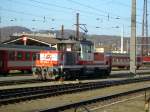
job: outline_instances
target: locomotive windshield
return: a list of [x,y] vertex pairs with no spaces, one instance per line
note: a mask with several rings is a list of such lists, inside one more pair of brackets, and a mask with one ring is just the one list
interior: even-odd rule
[[91,53],[93,50],[93,43],[90,41],[81,41],[80,44],[81,50],[82,52]]
[[84,60],[93,60],[93,52],[92,54],[93,48],[93,43],[90,41],[82,41],[80,42],[81,52],[80,50],[81,56],[80,54],[81,57],[80,58]]

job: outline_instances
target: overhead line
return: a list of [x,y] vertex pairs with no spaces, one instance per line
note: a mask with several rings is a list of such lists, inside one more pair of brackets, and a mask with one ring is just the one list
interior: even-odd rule
[[[59,8],[66,9],[70,10],[77,11],[85,13],[92,15],[100,16],[107,17],[109,16],[107,15],[101,15],[98,13],[93,13],[88,11],[76,9],[74,9],[70,7],[61,6],[56,4],[45,2],[43,2],[35,0],[31,0],[29,1],[33,1],[33,2],[45,5],[49,5],[48,6],[50,5],[54,7],[54,6]],[[127,21],[131,19],[129,18],[122,18],[122,20],[123,20]],[[110,18],[115,19],[117,18],[115,17],[111,17],[110,15]],[[73,0],[71,0],[71,1],[72,1]],[[104,13],[104,12],[103,11],[103,13]]]
[[[96,11],[99,12],[103,13],[108,15],[110,12],[107,12],[97,8],[93,7],[89,5],[83,4],[79,2],[72,0],[68,0],[66,1],[71,2],[85,7]],[[109,18],[115,19],[116,17],[109,16],[111,17]],[[118,16],[117,14],[116,16]],[[108,17],[107,15],[106,17]],[[112,14],[112,13],[111,12],[111,14]]]
[[[17,1],[15,3],[22,5],[26,5],[25,4],[28,6],[31,6],[39,8],[46,10],[51,10],[51,9],[46,7],[42,7],[38,5],[26,3],[19,0],[20,1],[16,0],[7,0],[11,2],[12,1]],[[65,12],[69,13],[66,11],[65,11],[53,9],[53,11],[62,12],[67,13]]]
[[5,11],[9,12],[16,13],[23,15],[28,15],[32,16],[36,17],[34,16],[38,17],[42,17],[43,16],[32,14],[33,13],[28,13],[20,11],[12,10],[13,9],[9,10],[11,9],[6,9],[1,7],[1,11]]
[[75,11],[86,13],[87,14],[100,16],[107,17],[107,15],[103,15],[98,13],[86,11],[84,10],[75,9],[70,7],[61,6],[56,4],[44,2],[42,2],[35,0],[29,0],[40,4],[47,5],[49,6],[50,4],[52,7],[56,7],[64,9],[71,10],[77,12]]

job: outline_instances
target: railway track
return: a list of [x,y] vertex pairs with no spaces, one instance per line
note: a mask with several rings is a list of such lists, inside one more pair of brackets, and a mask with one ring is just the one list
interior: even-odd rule
[[149,91],[150,89],[150,87],[144,87],[146,88],[142,88],[128,91],[124,92],[120,92],[120,93],[113,94],[106,96],[91,98],[93,99],[83,100],[75,103],[71,103],[66,105],[50,108],[43,110],[38,111],[41,112],[61,112],[67,110],[67,112],[69,112],[70,109],[73,112],[79,112],[77,111],[79,108],[80,112],[81,112],[80,108],[83,108],[84,110],[84,112],[91,112],[105,106],[105,105],[109,105],[107,104],[118,102],[124,99],[124,101],[126,101],[130,99],[135,98],[135,96],[138,96],[139,94],[143,94],[142,96],[144,95],[145,91]]
[[102,81],[96,82],[82,83],[72,84],[56,85],[48,86],[36,87],[22,88],[10,89],[0,90],[0,105],[4,105],[12,103],[14,103],[27,100],[43,98],[53,96],[64,94],[70,93],[79,92],[87,90],[102,88],[113,86],[125,84],[136,83],[136,82],[149,81],[150,79],[150,77],[145,77],[143,78],[125,79],[124,80],[114,81]]
[[20,80],[6,81],[0,81],[0,86],[4,86],[13,85],[24,84],[37,83],[45,82],[49,82],[49,80],[45,81],[33,79],[29,79],[25,80]]
[[[12,79],[5,81],[0,81],[0,86],[6,86],[13,85],[24,84],[39,83],[52,81],[54,80],[47,79],[49,80],[41,81],[43,80],[29,79],[15,80],[10,80]],[[112,71],[112,75],[108,76],[111,78],[121,77],[120,74],[120,72],[118,71]],[[121,76],[126,78],[130,76],[128,73],[130,71],[125,70],[127,71],[121,71],[123,75]],[[145,73],[149,73],[150,71],[148,70],[149,71],[144,72],[146,71],[142,72],[144,71],[139,71],[138,75],[140,72],[140,74]]]

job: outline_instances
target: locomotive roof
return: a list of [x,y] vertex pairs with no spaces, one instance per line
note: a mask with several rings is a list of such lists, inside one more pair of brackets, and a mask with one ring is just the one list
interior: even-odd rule
[[10,45],[6,44],[0,44],[0,50],[21,50],[32,51],[30,50],[34,51],[45,50],[55,50],[55,48],[51,47],[35,46],[31,46],[27,45],[29,46],[21,45],[16,45],[8,44]]
[[75,40],[65,39],[67,40],[62,40],[58,43],[70,44],[74,44],[79,42]]

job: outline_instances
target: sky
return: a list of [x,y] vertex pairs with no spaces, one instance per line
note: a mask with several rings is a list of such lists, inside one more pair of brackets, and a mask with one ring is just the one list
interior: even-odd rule
[[[1,18],[0,27],[11,26],[23,26],[28,28],[34,31],[35,30],[60,30],[62,24],[64,25],[64,29],[71,29],[75,30],[76,18],[76,13],[79,13],[79,18],[80,24],[86,24],[86,27],[88,31],[88,34],[107,35],[121,35],[122,33],[123,28],[124,30],[124,36],[130,36],[130,28],[131,24],[130,20],[131,14],[131,0],[1,0],[0,7],[0,16]],[[137,35],[140,36],[141,34],[142,24],[141,26],[142,20],[142,16],[143,0],[137,0]],[[148,0],[148,14],[150,11],[150,0]],[[150,20],[150,16],[148,16],[148,20]],[[83,32],[82,28],[79,30]],[[149,25],[150,27],[150,23],[149,21]]]

